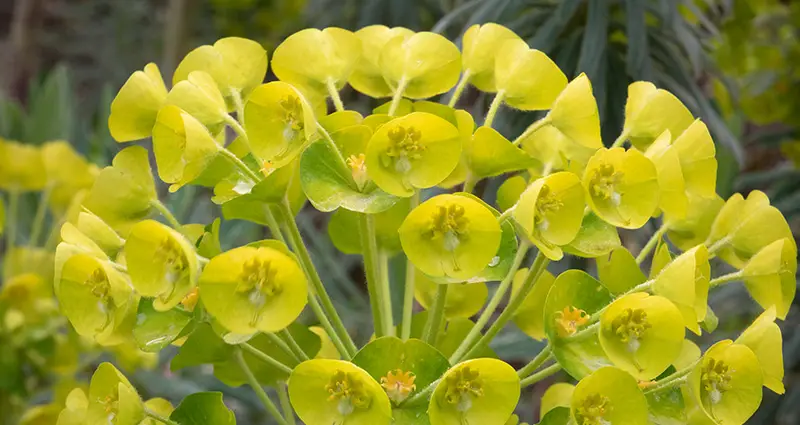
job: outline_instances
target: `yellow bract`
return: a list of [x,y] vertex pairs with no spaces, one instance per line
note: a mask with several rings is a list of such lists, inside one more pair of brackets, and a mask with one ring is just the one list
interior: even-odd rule
[[[544,321],[544,309],[547,296],[555,281],[555,277],[549,272],[545,270],[535,282],[533,288],[523,301],[514,316],[513,321],[526,335],[538,340],[542,340],[546,337]],[[514,276],[512,283],[512,298],[520,290],[527,275],[528,269],[524,268],[517,271]]]
[[516,40],[520,39],[514,32],[504,26],[493,23],[487,23],[482,25],[476,24],[469,27],[463,36],[462,47],[462,66],[465,76],[462,78],[468,78],[470,83],[483,92],[493,93],[497,91],[495,83],[495,63],[498,49],[508,40]]
[[744,267],[742,271],[744,281],[749,293],[762,307],[767,308],[774,306],[778,318],[785,319],[794,299],[796,291],[796,282],[795,277],[797,270],[797,248],[793,240],[785,238],[771,243],[756,253]]
[[682,218],[686,215],[688,206],[685,183],[677,153],[671,147],[671,135],[668,129],[666,130],[646,149],[645,154],[654,164],[656,168],[658,177],[658,183],[660,191],[660,199],[659,206],[665,215],[676,218]]
[[596,99],[593,94],[591,83],[586,74],[582,73],[568,84],[555,100],[550,111],[545,119],[550,124],[573,141],[584,147],[591,149],[597,149],[603,147],[600,131],[600,122]]
[[35,146],[22,144],[0,138],[0,188],[9,191],[38,191],[43,189],[47,183],[46,169],[41,150]]
[[166,101],[168,105],[174,105],[185,111],[205,125],[209,126],[222,123],[227,115],[227,109],[225,101],[215,81],[206,71],[194,71],[189,74],[187,79],[179,82],[168,93]]
[[557,97],[567,85],[567,78],[554,62],[544,53],[538,50],[532,49],[521,39],[505,41],[498,51],[495,61],[495,83],[498,95],[502,95],[505,102],[510,106],[523,110],[543,110],[550,109]]
[[422,99],[434,96],[448,91],[457,83],[461,68],[461,55],[457,47],[449,40],[441,35],[429,32],[419,32],[408,37],[402,36],[397,36],[387,42],[381,51],[379,65],[383,76],[393,93],[402,92],[404,96],[414,99]]
[[61,215],[66,211],[76,194],[80,191],[91,187],[99,171],[96,165],[90,163],[73,149],[69,142],[59,140],[45,143],[41,148],[47,179],[47,184],[50,188],[49,203],[54,212]]
[[[475,283],[449,283],[448,289],[445,301],[444,311],[445,317],[449,319],[464,318],[468,318],[479,312],[484,305],[488,295],[488,289],[486,284],[482,282]],[[417,271],[414,288],[414,297],[421,306],[427,310],[434,304],[437,290],[439,283],[433,281],[423,273]]]
[[694,119],[692,115],[679,99],[669,92],[662,89],[657,89],[655,85],[649,82],[639,81],[628,86],[628,97],[625,109],[625,121],[623,132],[635,147],[644,149],[666,130],[669,130],[672,135],[679,135],[688,128]]
[[676,305],[682,314],[685,326],[693,332],[699,335],[700,329],[698,322],[702,322],[706,315],[710,272],[710,266],[708,262],[708,251],[704,245],[698,245],[677,257],[656,276],[652,288],[654,293],[663,296]]
[[396,37],[400,37],[404,40],[412,36],[415,32],[403,27],[388,28],[382,25],[372,25],[360,29],[354,33],[361,42],[362,54],[351,74],[348,82],[355,90],[374,98],[388,97],[393,95],[394,89],[388,85],[384,79],[380,64],[381,51],[388,42]]
[[781,330],[775,322],[777,312],[773,306],[766,310],[747,327],[735,341],[736,344],[741,344],[749,347],[758,358],[764,378],[764,386],[778,394],[784,394],[785,390],[783,382],[784,375],[783,344]]
[[111,113],[108,120],[109,129],[112,136],[117,142],[131,141],[145,138],[150,136],[158,111],[166,101],[167,90],[157,64],[150,63],[145,66],[144,71],[135,71],[120,90],[111,105]]

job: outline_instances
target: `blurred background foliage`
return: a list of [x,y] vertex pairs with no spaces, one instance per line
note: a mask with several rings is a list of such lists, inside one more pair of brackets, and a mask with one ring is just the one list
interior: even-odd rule
[[[718,192],[725,198],[735,191],[764,190],[789,221],[796,235],[800,228],[800,40],[800,2],[783,0],[114,0],[17,0],[0,2],[0,137],[36,145],[55,139],[69,140],[76,150],[101,167],[108,164],[120,147],[110,137],[106,124],[112,96],[131,73],[154,59],[168,76],[179,59],[193,47],[233,35],[259,40],[270,52],[284,37],[302,28],[336,26],[354,30],[373,23],[440,32],[459,43],[461,35],[473,23],[498,22],[514,30],[532,46],[549,54],[570,78],[584,72],[590,76],[600,110],[604,139],[610,144],[620,131],[628,83],[645,78],[671,91],[709,125],[717,144],[719,165]],[[352,332],[364,341],[372,330],[359,257],[340,254],[327,237],[327,218],[308,209],[300,215],[301,226],[317,265]],[[137,360],[133,382],[147,397],[160,396],[175,400],[200,389],[225,391],[227,403],[236,411],[241,423],[264,423],[252,392],[224,387],[205,369],[191,369],[175,374],[169,372],[169,360],[175,351],[165,350],[158,362]],[[39,368],[34,350],[0,332],[0,423],[11,420],[9,394],[16,394],[17,407],[26,408],[58,397],[57,380]],[[800,315],[795,307],[783,324],[787,393],[782,398],[765,391],[765,400],[752,424],[800,424],[800,331]],[[726,286],[712,294],[711,304],[726,332],[733,336],[757,314],[740,286]],[[210,223],[220,212],[202,189],[189,187],[164,199],[183,223]],[[493,347],[501,357],[521,363],[537,351],[537,344],[513,328],[497,337]],[[264,230],[249,222],[225,221],[221,235],[224,249],[264,237]],[[512,138],[536,118],[535,114],[502,109],[495,122],[498,129]],[[535,386],[523,395],[521,418],[535,422],[539,398],[549,382]],[[468,91],[457,105],[481,118],[492,99],[476,91]],[[36,209],[36,196],[21,199],[19,243],[24,243]],[[367,112],[376,105],[348,88],[342,96],[349,108]],[[646,239],[645,232],[622,234],[626,245],[636,251]],[[491,201],[501,179],[489,179],[478,188]],[[85,376],[103,353],[91,353],[82,363]],[[593,261],[556,266],[593,268]],[[56,323],[50,331],[63,335],[65,323]],[[41,349],[52,354],[59,349],[53,344]],[[392,271],[402,275],[402,264],[396,264]]]

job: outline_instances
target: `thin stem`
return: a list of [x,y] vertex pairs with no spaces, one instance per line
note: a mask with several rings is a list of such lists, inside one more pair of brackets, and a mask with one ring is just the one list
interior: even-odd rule
[[298,363],[303,361],[301,357],[296,354],[288,344],[288,343],[281,338],[277,335],[273,333],[264,333],[265,336],[282,351],[286,354],[294,359]]
[[516,204],[514,204],[514,205],[510,207],[505,211],[498,216],[497,219],[498,223],[502,224],[502,223],[511,218],[511,216],[516,208]]
[[296,421],[294,411],[289,398],[287,387],[288,384],[284,382],[277,383],[276,388],[280,403],[282,411],[283,411],[284,417],[289,425],[296,425]]
[[12,251],[16,242],[16,234],[18,225],[19,193],[16,189],[11,189],[8,193],[8,208],[5,226],[6,230],[6,242],[4,252],[3,274],[7,277],[11,276],[10,270],[9,270]]
[[283,372],[290,375],[293,369],[270,356],[247,343],[240,343],[239,345],[242,350],[246,351],[258,359]]
[[355,350],[350,351],[337,334],[330,321],[325,314],[317,298],[313,293],[309,293],[308,300],[313,312],[320,322],[321,325],[343,359],[348,360],[354,355]]
[[628,133],[625,131],[623,131],[616,140],[612,143],[611,148],[620,147],[626,142],[628,137]]
[[173,421],[170,419],[161,415],[154,411],[146,407],[144,409],[144,415],[152,419],[168,425],[181,425],[177,422]]
[[728,238],[727,236],[717,241],[708,247],[708,251],[710,256],[715,255],[718,250],[722,248],[730,242],[729,236]]
[[391,282],[389,272],[389,256],[384,252],[379,249],[378,260],[379,258],[379,284],[381,288],[381,310],[385,319],[384,324],[388,326],[386,330],[387,334],[393,336],[395,335],[395,328],[391,292]]
[[[347,348],[345,354],[352,356],[356,351],[356,347],[346,329],[327,292],[311,259],[310,254],[304,244],[297,224],[292,214],[288,201],[284,199],[284,201],[279,205],[282,217],[288,228],[289,238],[291,244],[294,251],[298,256],[312,286],[312,290],[320,299],[322,307],[326,317],[330,319],[336,332],[335,332]],[[333,340],[334,336],[329,334]]]
[[669,229],[667,224],[665,221],[659,228],[651,237],[642,249],[636,258],[636,263],[641,264],[650,253],[658,244],[662,237]]
[[344,111],[344,106],[338,91],[335,86],[335,83],[332,78],[328,78],[326,83],[328,92],[332,99],[335,107],[336,111]]
[[230,115],[226,114],[224,116],[224,120],[235,132],[239,137],[241,137],[244,142],[249,142],[249,139],[245,130],[241,124],[234,118]]
[[325,128],[318,124],[318,130],[326,141],[337,155],[339,159],[345,168],[348,168],[346,160],[343,155],[335,141],[332,138]]
[[487,127],[491,127],[494,119],[505,96],[505,92],[501,90],[498,91],[493,100],[488,111],[483,125]]
[[429,312],[428,318],[422,339],[429,344],[434,344],[435,342],[444,319],[444,310],[446,302],[446,298],[449,286],[448,284],[438,284],[433,306]]
[[28,243],[28,246],[33,247],[38,246],[38,240],[42,232],[47,210],[47,204],[52,191],[52,186],[48,185],[41,193],[34,218]]
[[470,70],[465,70],[460,79],[448,103],[448,107],[454,107],[457,102],[461,96],[469,81],[471,77]]
[[368,214],[361,214],[360,219],[360,226],[361,248],[363,259],[368,291],[374,326],[374,330],[376,337],[391,335],[388,329],[383,303],[383,288],[380,282],[377,246],[375,235],[374,218]]
[[233,153],[224,147],[220,147],[218,152],[224,156],[228,159],[254,183],[257,183],[263,179],[260,176],[252,170],[239,158]]
[[478,178],[474,177],[472,173],[468,172],[463,185],[462,191],[467,193],[471,193],[473,192],[475,187],[479,180]]
[[648,394],[656,392],[682,384],[687,379],[689,374],[693,371],[695,367],[702,359],[701,357],[684,368],[674,373],[659,381],[657,381],[655,385],[645,389],[643,393]]
[[[412,262],[406,258],[406,271],[403,302],[403,307],[401,325],[401,338],[406,341],[410,336],[413,311],[416,269]],[[419,191],[415,191],[410,200],[410,212],[420,204],[420,196]]]
[[512,143],[515,145],[519,145],[523,140],[531,135],[543,127],[550,124],[550,120],[548,116],[541,119],[536,121],[526,128],[521,135],[516,138]]
[[427,400],[429,396],[436,388],[440,382],[441,378],[434,381],[426,387],[415,394],[403,402],[402,406],[413,406],[423,400]]
[[489,302],[470,331],[450,358],[450,363],[455,364],[472,348],[472,344],[480,335],[483,328],[487,323],[510,287],[514,276],[523,261],[530,245],[525,241],[521,242],[511,268],[499,285]]
[[240,92],[236,89],[232,88],[230,90],[230,94],[233,100],[237,115],[236,120],[242,125],[244,125],[244,107]]
[[550,358],[552,357],[552,347],[548,342],[548,345],[543,349],[527,364],[522,368],[517,371],[517,373],[520,378],[524,378],[530,375],[534,372]]
[[154,208],[169,222],[170,226],[179,231],[181,225],[176,218],[171,212],[161,201],[157,199],[150,200],[150,205]]
[[561,370],[561,365],[557,363],[547,367],[536,373],[535,373],[520,381],[520,387],[525,388],[549,377]]
[[471,358],[481,346],[486,345],[491,341],[514,315],[533,288],[534,284],[545,270],[550,260],[539,251],[520,289],[516,294],[512,295],[507,305],[498,317],[472,347],[467,353],[465,358]]
[[309,357],[291,334],[287,329],[283,329],[285,330],[280,331],[280,334],[287,343],[289,347],[296,357],[300,359],[300,361],[305,361],[310,359]]
[[398,86],[393,96],[388,113],[389,116],[394,116],[396,112],[398,106],[403,97],[403,94],[407,86],[407,80],[403,77],[399,82]]
[[713,288],[730,282],[741,280],[744,275],[743,271],[739,270],[739,271],[734,272],[720,276],[709,281],[709,288]]
[[281,231],[281,227],[272,211],[269,206],[265,206],[265,216],[268,228],[273,238],[285,244],[287,243]]
[[268,412],[279,425],[289,425],[283,417],[275,404],[268,396],[243,358],[242,350],[235,350],[235,358],[239,366],[246,377],[249,384],[257,395]]

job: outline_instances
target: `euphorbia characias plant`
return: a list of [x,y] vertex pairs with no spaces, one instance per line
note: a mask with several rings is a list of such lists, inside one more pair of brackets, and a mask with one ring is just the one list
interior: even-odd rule
[[[174,191],[188,185],[211,187],[225,219],[246,219],[269,227],[271,238],[224,251],[219,246],[219,223],[180,224],[157,199],[146,150],[127,146],[101,174],[84,202],[86,226],[65,223],[56,260],[56,291],[65,314],[80,333],[108,346],[133,339],[146,352],[180,345],[172,369],[210,363],[217,378],[230,385],[250,384],[276,423],[322,425],[392,424],[473,425],[513,424],[521,390],[562,370],[578,383],[547,392],[546,424],[744,423],[760,404],[762,385],[782,393],[781,334],[774,321],[785,317],[794,295],[797,247],[784,218],[761,191],[721,201],[716,195],[715,150],[709,132],[674,95],[645,81],[631,83],[621,135],[604,147],[592,84],[584,73],[570,80],[546,54],[530,47],[509,29],[492,23],[470,27],[463,39],[463,52],[441,35],[375,25],[353,32],[338,28],[308,29],[292,35],[276,48],[269,62],[279,81],[264,82],[269,56],[255,41],[229,37],[191,51],[180,63],[168,89],[154,63],[133,74],[112,103],[110,126],[118,143],[151,137],[159,177]],[[375,337],[358,346],[344,325],[309,254],[294,218],[307,200],[317,211],[333,213],[331,239],[341,250],[362,255]],[[205,392],[188,397],[176,410],[141,400],[129,382],[109,365],[102,365],[92,381],[88,401],[77,392],[58,422],[194,424],[190,409],[230,422],[231,416],[219,397]],[[765,313],[735,341],[720,341],[703,354],[685,336],[713,331],[707,292],[732,281],[742,281]],[[488,345],[510,321],[535,340],[546,340],[545,348],[518,370],[496,356]],[[503,107],[548,112],[519,135],[508,138],[491,127]],[[495,96],[485,115],[457,109],[459,97],[469,85]],[[367,96],[384,99],[371,115],[347,109],[338,92],[348,85]],[[633,254],[621,244],[618,229],[641,229],[649,222],[661,223],[649,242]],[[597,262],[597,277],[578,269],[552,275],[547,266],[570,255]],[[397,254],[407,259],[405,282],[389,282],[387,258]],[[504,180],[492,206],[475,187],[486,177]],[[401,322],[393,321],[390,285],[404,285]],[[709,259],[717,256],[738,270],[718,276],[710,270]],[[312,327],[298,318],[307,307],[314,315]],[[280,397],[275,402],[262,388],[273,386]],[[168,225],[148,218],[160,213]],[[652,256],[647,274],[641,267]]]

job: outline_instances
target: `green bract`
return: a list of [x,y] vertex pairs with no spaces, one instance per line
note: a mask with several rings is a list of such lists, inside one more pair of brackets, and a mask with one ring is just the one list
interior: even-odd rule
[[571,401],[575,386],[567,383],[556,383],[547,388],[547,389],[542,396],[540,406],[540,418],[542,418],[550,411],[558,407],[564,407],[569,408],[571,404]]
[[379,67],[386,82],[392,89],[393,94],[401,93],[405,96],[414,99],[422,99],[446,92],[452,88],[458,80],[461,68],[461,56],[457,47],[450,41],[441,35],[429,32],[419,32],[406,37],[402,35],[396,36],[385,43],[380,53]]
[[600,120],[596,101],[592,91],[591,83],[586,74],[582,73],[568,84],[555,100],[550,111],[544,119],[547,123],[562,133],[569,139],[580,146],[592,150],[603,147],[600,131]]
[[[523,301],[514,318],[514,323],[526,334],[534,339],[541,340],[545,338],[544,314],[545,303],[547,296],[555,281],[555,277],[550,273],[545,271],[535,282],[532,290]],[[512,297],[520,290],[528,271],[527,269],[520,269],[514,276],[512,284]]]
[[676,305],[682,314],[685,326],[694,333],[700,334],[699,322],[703,321],[706,317],[710,268],[708,261],[708,251],[704,245],[699,245],[677,257],[656,276],[652,288],[653,292],[666,298]]
[[749,347],[757,357],[762,370],[764,381],[764,386],[779,394],[783,394],[785,390],[783,382],[784,372],[784,364],[782,352],[783,343],[780,327],[775,323],[776,315],[775,307],[769,307],[748,327],[734,342]]
[[485,424],[502,423],[510,416],[519,399],[519,379],[514,369],[504,362],[494,359],[482,358],[462,362],[446,372],[432,394],[428,408],[431,425],[461,425],[465,423]]
[[669,213],[665,211],[664,217],[668,230],[667,235],[670,241],[680,249],[687,250],[699,244],[704,242],[709,235],[711,230],[711,226],[720,210],[725,202],[717,195],[707,198],[689,193],[688,195],[687,214],[683,217],[672,217]]
[[152,134],[152,128],[159,110],[166,101],[167,91],[157,64],[150,63],[145,66],[144,70],[134,72],[117,94],[111,106],[111,112],[108,119],[109,130],[116,141],[123,142],[141,139],[148,137]]
[[538,50],[532,49],[522,39],[512,39],[504,42],[496,53],[494,77],[497,91],[508,105],[523,110],[543,110],[550,109],[557,97],[567,85],[567,78],[554,62],[544,53]]
[[399,230],[401,243],[410,261],[423,272],[433,277],[445,276],[464,281],[471,278],[486,267],[495,256],[501,240],[501,228],[492,212],[482,204],[467,197],[447,194],[436,196],[421,204],[408,215]]
[[572,394],[571,411],[572,419],[579,424],[642,425],[647,423],[648,415],[646,399],[639,388],[635,379],[624,371],[613,367],[604,367],[579,381]]
[[516,40],[520,39],[514,32],[504,26],[493,23],[488,23],[481,25],[475,24],[468,28],[463,35],[462,48],[462,67],[464,71],[464,78],[468,78],[470,83],[482,91],[492,93],[497,91],[495,83],[495,64],[497,56],[497,51],[507,40]]
[[459,161],[461,146],[458,129],[447,121],[433,114],[421,112],[416,112],[390,121],[377,129],[367,145],[365,162],[368,176],[383,190],[395,196],[410,197],[418,189],[432,187],[443,181],[451,172]]
[[625,109],[625,122],[623,130],[623,134],[631,141],[632,145],[638,148],[645,148],[667,129],[674,136],[679,135],[691,125],[694,119],[692,115],[679,99],[669,92],[662,89],[657,89],[655,85],[649,82],[639,81],[628,86],[628,97]]
[[785,319],[796,293],[797,247],[792,239],[784,238],[771,243],[756,253],[744,267],[742,271],[745,284],[751,296],[765,309],[773,305],[776,309],[777,318]]
[[397,37],[407,38],[412,36],[414,32],[406,28],[400,27],[389,28],[382,25],[372,25],[360,29],[354,33],[361,42],[362,54],[353,71],[348,82],[354,89],[371,97],[378,98],[392,96],[394,91],[384,79],[380,65],[381,51],[388,42]]
[[223,122],[227,116],[227,109],[224,98],[215,81],[206,71],[194,71],[189,74],[187,79],[179,82],[171,89],[167,96],[167,104],[175,105],[182,109],[207,126],[215,125]]

